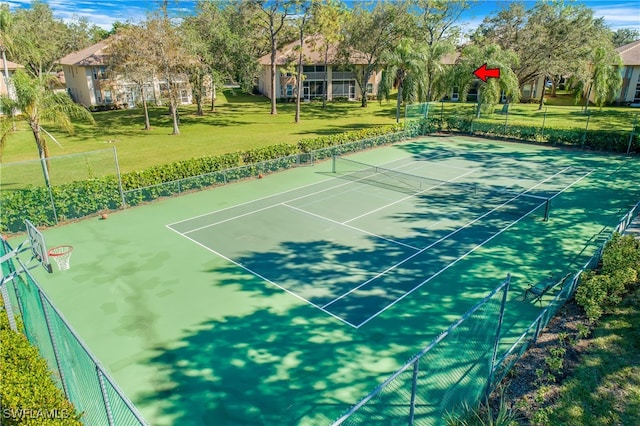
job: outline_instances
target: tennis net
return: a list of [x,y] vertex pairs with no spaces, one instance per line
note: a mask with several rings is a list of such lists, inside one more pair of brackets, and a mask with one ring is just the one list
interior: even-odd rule
[[542,196],[474,183],[466,183],[436,179],[411,174],[340,157],[334,155],[333,160],[332,172],[337,174],[341,178],[379,187],[412,195],[423,194],[430,197],[436,196],[451,197],[480,198],[504,204],[502,211],[520,216],[524,213],[544,207],[544,220],[548,220],[550,207],[550,198]]

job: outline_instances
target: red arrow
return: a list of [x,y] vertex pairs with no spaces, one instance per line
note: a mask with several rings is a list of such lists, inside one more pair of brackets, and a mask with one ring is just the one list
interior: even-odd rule
[[487,69],[487,62],[473,72],[473,74],[484,82],[487,82],[487,78],[500,78],[500,68]]

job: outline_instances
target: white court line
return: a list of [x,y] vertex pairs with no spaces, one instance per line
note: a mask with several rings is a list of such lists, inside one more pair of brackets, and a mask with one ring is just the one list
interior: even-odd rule
[[[336,176],[309,184],[297,187],[274,194],[251,200],[239,204],[201,214],[166,225],[168,227],[199,218],[215,214],[235,208],[271,198],[274,198],[295,191],[334,180],[339,178],[339,176]],[[353,183],[353,181],[333,187],[308,194],[312,195]],[[386,162],[381,164],[382,165],[390,164],[402,160],[400,159]],[[395,168],[396,169],[403,167],[401,165]],[[286,200],[285,202],[293,201],[291,200]]]
[[257,277],[269,283],[303,301],[327,314],[352,327],[356,328],[356,326],[336,315],[328,311],[290,290],[270,280],[262,275],[227,257],[205,245],[174,229],[167,225],[165,226],[185,238],[191,241],[216,255],[228,261],[252,274]]
[[420,250],[419,248],[388,238],[378,235],[362,229],[345,224],[323,216],[289,205],[283,202],[281,205],[300,212],[320,219],[334,224],[352,229],[360,232],[374,237],[380,239],[390,242],[394,244],[403,246],[411,249],[416,251]]
[[[390,267],[386,270],[380,273],[342,295],[328,303],[322,306],[323,309],[378,278],[403,264],[424,252],[435,245],[443,241],[497,210],[507,204],[529,191],[551,179],[561,174],[571,167],[568,167],[553,175],[548,177],[526,191],[513,197],[507,201],[480,216],[461,227],[444,236],[417,252],[413,254],[396,264]],[[525,217],[545,203],[547,202],[545,201],[529,212]],[[390,307],[397,302],[397,301],[389,305]],[[500,233],[504,231],[505,227]],[[521,217],[518,221],[522,219]]]
[[[196,228],[185,231],[185,234],[193,232],[224,223],[259,212],[290,202],[310,197],[325,192],[334,190],[338,188],[356,183],[367,178],[365,177],[355,181],[351,181],[313,192],[302,195],[298,197],[286,200],[282,202],[272,204],[268,206],[239,215],[216,222],[212,223]],[[315,185],[316,184],[312,184],[300,187],[277,194],[265,197],[236,205],[212,212],[193,217],[193,218],[169,224],[165,226],[171,227],[176,224],[205,216],[214,214],[244,205],[250,204],[254,202],[270,198],[310,186]],[[339,179],[339,175],[319,182],[320,183],[331,181],[333,179]]]
[[353,221],[374,213],[387,208],[398,203],[405,201],[418,195],[443,185],[454,182],[458,179],[468,175],[479,170],[477,169],[473,169],[468,172],[464,174],[460,175],[436,185],[430,187],[410,195],[398,200],[365,213],[355,217],[343,222],[343,225]]
[[528,216],[543,205],[546,203],[543,202],[537,206],[513,222],[512,222],[493,235],[471,249],[429,277],[382,309],[355,327],[357,329],[381,314],[424,285],[460,261],[479,248],[483,246]]

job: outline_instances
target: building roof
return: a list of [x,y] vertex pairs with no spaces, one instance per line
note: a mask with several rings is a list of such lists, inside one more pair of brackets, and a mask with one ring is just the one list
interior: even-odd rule
[[58,62],[63,65],[86,66],[98,66],[107,64],[105,58],[106,58],[105,49],[108,45],[107,41],[103,40],[93,45],[81,50],[72,53],[60,59]]
[[[22,69],[25,67],[21,65],[8,60],[7,61],[7,68],[10,70]],[[0,60],[0,71],[1,73],[4,69],[4,62],[1,58]]]
[[621,46],[616,49],[619,53],[625,66],[633,66],[640,65],[640,40]]
[[[324,41],[322,37],[318,36],[310,36],[305,38],[303,53],[303,63],[308,64],[323,64],[325,60],[324,57]],[[277,50],[276,55],[276,65],[285,65],[291,62],[297,62],[299,53],[298,49],[299,45],[299,41],[294,41]],[[364,53],[353,51],[351,58],[353,64],[366,64],[367,62]],[[328,63],[337,63],[337,50],[335,46],[329,46],[328,57]],[[271,65],[271,54],[269,53],[259,58],[260,65]]]

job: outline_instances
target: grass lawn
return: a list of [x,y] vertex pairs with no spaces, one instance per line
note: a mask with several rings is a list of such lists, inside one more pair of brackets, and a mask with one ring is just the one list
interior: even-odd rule
[[640,288],[636,288],[635,293],[628,298],[623,305],[615,309],[613,313],[603,318],[594,332],[594,338],[573,376],[562,384],[558,401],[549,416],[549,424],[557,424],[581,426],[612,425],[637,425],[640,418]]
[[[481,118],[503,123],[507,120],[509,124],[522,124],[540,126],[544,123],[545,127],[568,128],[577,128],[584,129],[587,125],[587,117],[589,117],[588,129],[595,130],[619,130],[630,131],[633,127],[634,122],[639,114],[640,110],[627,107],[607,107],[599,108],[592,105],[588,108],[589,116],[585,115],[580,105],[574,105],[572,95],[561,93],[554,97],[545,97],[545,104],[540,111],[537,103],[514,103],[509,106],[508,117],[501,113],[504,106],[499,105],[489,110],[483,109],[481,113]],[[441,115],[445,118],[449,115],[456,114],[475,118],[477,104],[471,103],[441,103],[432,106],[432,114]]]
[[[49,145],[52,156],[110,148],[115,143],[117,147],[121,170],[125,172],[144,169],[150,166],[167,163],[172,161],[225,153],[282,143],[296,144],[300,139],[395,123],[395,102],[370,102],[368,108],[361,108],[359,102],[339,103],[329,103],[325,111],[319,102],[302,104],[301,123],[294,123],[295,104],[278,104],[278,115],[270,115],[270,103],[266,98],[225,91],[218,99],[215,113],[209,112],[205,104],[205,116],[195,116],[195,106],[180,107],[180,135],[171,135],[171,118],[166,107],[153,107],[150,111],[152,131],[142,131],[144,121],[141,109],[113,111],[94,113],[96,125],[77,123],[75,134],[71,136],[51,128],[46,128],[65,148],[61,148],[49,139]],[[32,134],[25,125],[20,130],[9,138],[2,157],[2,162],[7,163],[38,158]]]
[[[142,112],[137,109],[94,113],[96,125],[77,123],[75,134],[70,136],[51,127],[46,129],[63,145],[64,149],[49,140],[51,156],[106,149],[116,144],[122,172],[127,172],[173,161],[242,150],[282,143],[296,144],[300,139],[395,123],[395,101],[370,102],[368,108],[361,108],[359,102],[329,103],[325,111],[319,102],[303,103],[300,123],[294,124],[295,104],[278,104],[278,115],[271,116],[269,99],[228,90],[219,94],[215,113],[210,112],[205,104],[205,116],[195,116],[195,106],[180,107],[181,135],[171,135],[171,118],[166,107],[153,107],[150,111],[152,130],[144,132]],[[508,123],[522,123],[547,126],[585,128],[587,119],[578,105],[548,106],[539,111],[537,104],[512,104],[509,109]],[[629,108],[597,108],[592,106],[588,129],[615,129],[630,130],[639,111]],[[8,163],[38,158],[32,135],[26,126],[20,125],[17,133],[10,135],[2,155],[2,163]],[[474,115],[476,105],[472,103],[432,103],[429,116]],[[505,115],[500,113],[503,106],[497,106],[490,111],[483,111],[482,118],[505,122]],[[571,103],[566,93],[549,99],[548,103]]]

